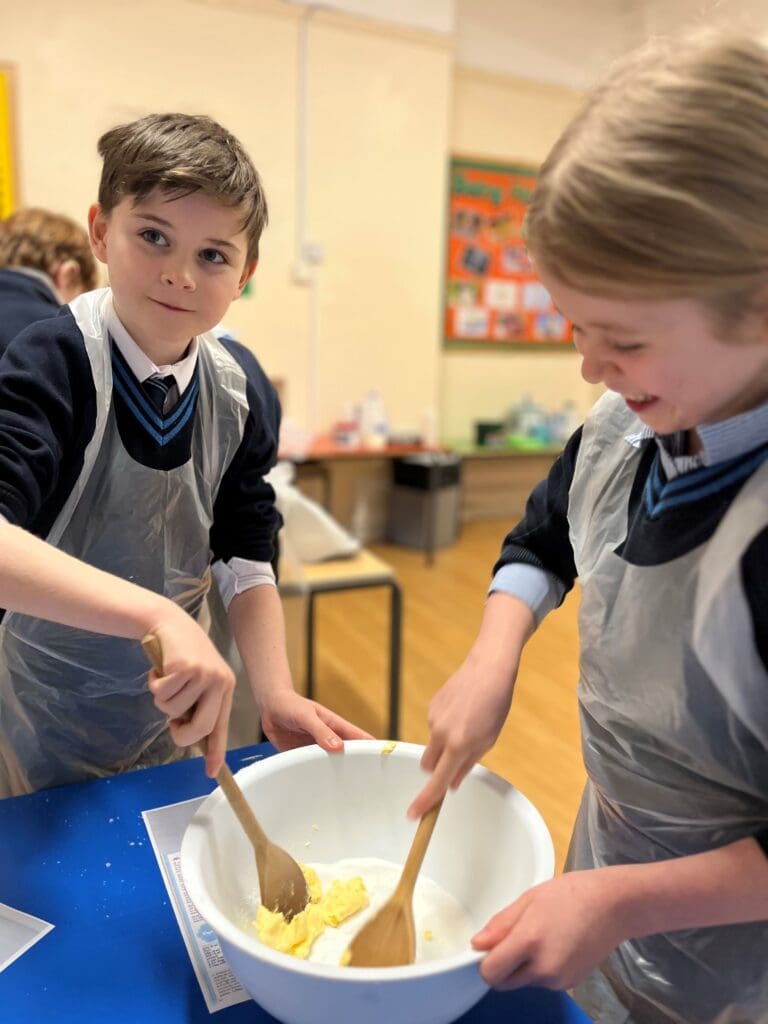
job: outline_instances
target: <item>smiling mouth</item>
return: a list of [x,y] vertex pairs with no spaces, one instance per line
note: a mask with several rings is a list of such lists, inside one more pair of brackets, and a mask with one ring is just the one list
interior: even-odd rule
[[629,408],[634,411],[645,408],[656,401],[656,396],[650,395],[631,395],[623,394],[622,397]]
[[176,312],[192,312],[194,311],[183,307],[179,307],[172,304],[166,303],[155,299],[151,299],[154,303],[159,305],[166,309]]

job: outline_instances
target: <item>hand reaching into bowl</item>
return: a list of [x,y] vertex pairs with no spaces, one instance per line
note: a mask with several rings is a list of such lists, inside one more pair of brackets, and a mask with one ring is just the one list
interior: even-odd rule
[[420,766],[433,775],[409,807],[408,816],[415,819],[420,817],[443,797],[449,788],[456,789],[474,765],[495,743],[509,710],[522,647],[534,629],[533,614],[521,600],[506,594],[492,594],[487,604],[479,634],[464,663],[448,680],[430,703],[428,718],[431,736]]

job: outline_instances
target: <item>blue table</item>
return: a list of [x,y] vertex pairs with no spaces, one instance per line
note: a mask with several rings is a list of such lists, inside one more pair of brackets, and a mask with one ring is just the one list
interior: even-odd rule
[[[205,775],[200,758],[179,763],[0,801],[0,902],[53,923],[56,927],[0,974],[0,1020],[5,1024],[50,1024],[104,1022],[111,1024],[178,1024],[201,1021],[210,1024],[276,1024],[273,1018],[250,1001],[209,1015],[192,969],[140,814],[144,810],[204,795],[214,787]],[[490,993],[460,1021],[467,1024],[588,1024],[588,1019],[565,994],[527,988],[515,993]],[[227,757],[233,771],[256,753],[266,757],[275,750],[265,744],[236,751]]]

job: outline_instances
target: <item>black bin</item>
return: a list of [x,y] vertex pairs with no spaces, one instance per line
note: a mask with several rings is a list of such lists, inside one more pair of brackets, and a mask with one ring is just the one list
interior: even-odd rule
[[458,536],[461,473],[461,457],[446,453],[424,453],[393,459],[393,484],[390,507],[389,526],[389,539],[394,543],[409,547],[420,548],[430,553],[435,549],[447,546],[454,542]]

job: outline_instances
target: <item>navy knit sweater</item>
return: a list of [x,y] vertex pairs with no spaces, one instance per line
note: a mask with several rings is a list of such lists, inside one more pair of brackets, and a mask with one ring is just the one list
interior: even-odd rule
[[41,281],[31,276],[9,268],[0,269],[0,357],[13,338],[30,324],[56,315],[60,308],[60,304],[50,289]]
[[[0,359],[0,515],[39,536],[46,537],[82,470],[85,450],[95,429],[96,391],[82,335],[68,307],[63,307],[57,316],[29,327],[14,339]],[[274,505],[274,492],[263,478],[276,461],[280,415],[278,397],[253,354],[232,339],[220,340],[246,373],[249,411],[242,441],[226,470],[214,500],[214,521],[210,533],[211,560],[239,557],[256,561],[272,561],[275,538],[281,519]],[[130,456],[147,466],[166,471],[189,460],[196,412],[198,378],[196,372],[178,403],[184,410],[173,425],[178,428],[171,441],[149,427],[130,401],[131,387],[141,388],[117,350],[113,345],[114,407],[121,438]]]

